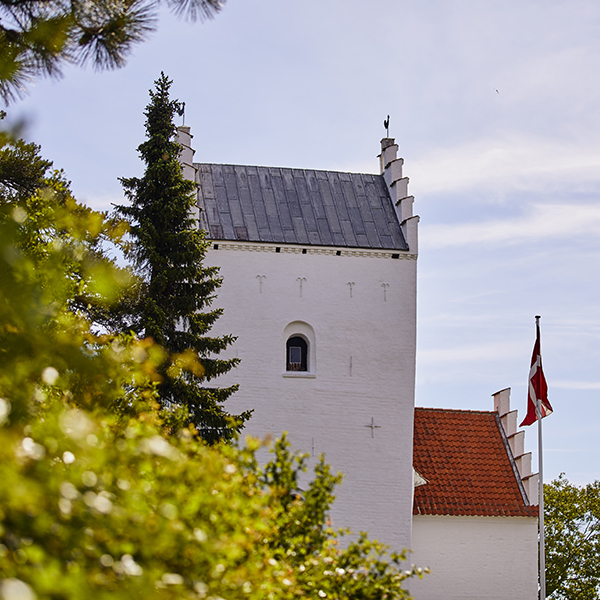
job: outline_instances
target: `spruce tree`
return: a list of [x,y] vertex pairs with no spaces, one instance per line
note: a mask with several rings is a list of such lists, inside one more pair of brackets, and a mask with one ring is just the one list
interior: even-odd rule
[[[236,339],[231,335],[211,337],[206,335],[222,313],[222,309],[209,309],[222,282],[218,275],[218,268],[203,266],[208,243],[191,214],[195,199],[195,183],[184,179],[178,158],[182,147],[175,141],[176,133],[173,116],[181,110],[180,102],[169,97],[171,81],[161,72],[145,112],[147,140],[137,148],[146,166],[143,178],[121,178],[130,206],[118,206],[116,210],[130,222],[132,239],[128,253],[143,282],[135,313],[131,315],[131,327],[140,335],[152,338],[170,354],[161,371],[162,381],[159,385],[160,402],[165,409],[183,406],[187,409],[189,421],[194,424],[204,439],[210,443],[229,438],[242,428],[250,413],[232,416],[223,409],[223,402],[236,390],[237,386],[221,388],[202,385],[233,368],[240,360],[216,358]],[[192,354],[198,357],[203,368],[198,369],[181,358]]]

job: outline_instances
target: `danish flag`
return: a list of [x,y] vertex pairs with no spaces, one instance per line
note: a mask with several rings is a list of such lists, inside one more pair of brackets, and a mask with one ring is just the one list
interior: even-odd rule
[[529,377],[528,410],[525,418],[520,426],[532,425],[539,418],[538,411],[538,399],[541,412],[541,418],[545,417],[552,413],[553,409],[548,400],[547,385],[542,368],[539,317],[536,317],[536,341],[534,346]]

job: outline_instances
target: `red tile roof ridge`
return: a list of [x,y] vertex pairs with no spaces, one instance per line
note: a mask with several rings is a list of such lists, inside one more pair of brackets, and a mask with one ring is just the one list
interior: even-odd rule
[[469,409],[455,409],[445,408],[423,407],[415,407],[415,411],[417,410],[421,411],[444,412],[464,413],[487,414],[496,414],[498,411],[473,410]]

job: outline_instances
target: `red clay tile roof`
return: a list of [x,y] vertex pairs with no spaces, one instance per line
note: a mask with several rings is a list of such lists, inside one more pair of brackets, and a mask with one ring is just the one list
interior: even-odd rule
[[524,501],[504,444],[496,412],[466,411],[440,409],[416,408],[414,424],[414,468],[429,482],[416,488],[414,494],[413,515],[521,516],[538,516],[538,506],[528,506]]

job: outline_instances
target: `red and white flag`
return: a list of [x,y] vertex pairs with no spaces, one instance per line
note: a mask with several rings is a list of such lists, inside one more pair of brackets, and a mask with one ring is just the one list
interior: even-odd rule
[[542,370],[541,349],[539,321],[538,323],[536,319],[536,341],[534,346],[529,377],[528,409],[527,414],[520,426],[532,425],[538,418],[538,400],[540,401],[541,417],[545,417],[552,413],[553,409],[548,400],[547,391],[547,384]]

